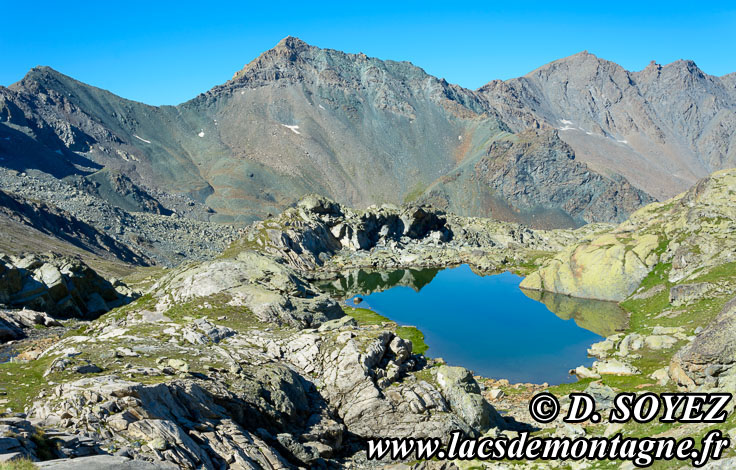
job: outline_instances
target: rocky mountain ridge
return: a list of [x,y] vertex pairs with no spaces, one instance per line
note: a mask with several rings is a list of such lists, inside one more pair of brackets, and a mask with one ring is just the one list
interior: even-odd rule
[[731,75],[720,77],[706,75],[693,61],[681,60],[663,66],[654,62],[641,71],[631,72],[612,62],[601,59],[586,51],[548,64],[522,77],[505,81],[493,81],[478,90],[502,113],[509,126],[519,129],[541,122],[560,130],[562,138],[573,147],[580,158],[594,169],[621,174],[638,187],[659,199],[671,197],[689,188],[697,180],[717,170],[736,166],[736,150],[734,146],[736,91]]
[[[578,225],[590,221],[620,222],[635,208],[655,198],[670,197],[710,171],[733,165],[734,80],[708,76],[691,63],[677,63],[633,73],[588,54],[579,54],[547,65],[524,77],[503,82],[495,81],[475,91],[452,85],[407,62],[388,61],[316,47],[289,37],[245,66],[227,82],[179,106],[152,107],[124,99],[71,79],[47,67],[33,69],[19,82],[0,91],[0,163],[6,168],[28,172],[35,170],[57,177],[90,177],[101,170],[110,175],[123,175],[150,196],[139,194],[138,199],[156,199],[156,192],[181,195],[212,211],[207,217],[213,221],[248,222],[281,212],[305,194],[318,193],[354,207],[419,200],[436,202],[461,215],[490,216],[546,228]],[[494,149],[516,135],[552,152],[558,145],[545,136],[555,128],[573,162],[559,161],[560,171],[537,172],[534,178],[511,172],[488,172],[488,168],[503,168]],[[522,157],[530,169],[546,168],[549,152],[527,152]],[[584,173],[593,184],[584,184],[577,204],[565,206],[569,190]],[[112,201],[130,211],[130,197]],[[523,132],[537,128],[538,137]],[[161,210],[153,205],[142,210]]]

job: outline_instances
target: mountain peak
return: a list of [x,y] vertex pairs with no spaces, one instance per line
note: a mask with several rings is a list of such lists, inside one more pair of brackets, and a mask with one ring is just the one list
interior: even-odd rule
[[244,66],[244,68],[234,74],[232,80],[239,80],[244,78],[254,71],[270,69],[280,69],[284,67],[288,67],[299,60],[301,56],[319,48],[308,44],[299,38],[291,36],[287,36],[276,44],[273,48],[266,51]]
[[72,80],[71,78],[48,66],[37,66],[30,69],[21,80],[11,85],[11,88],[21,87],[33,83],[45,83]]
[[35,78],[39,77],[54,76],[64,75],[49,66],[43,66],[39,65],[32,68],[27,72],[22,80]]
[[307,49],[311,47],[311,46],[302,40],[297,37],[292,36],[288,36],[278,42],[274,49],[284,49],[296,51]]

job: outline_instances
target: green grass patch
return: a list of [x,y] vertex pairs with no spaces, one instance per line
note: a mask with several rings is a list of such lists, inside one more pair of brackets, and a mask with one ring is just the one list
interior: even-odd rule
[[427,186],[421,182],[417,182],[407,193],[404,198],[404,203],[409,203],[414,201],[418,199],[425,191]]
[[428,347],[424,340],[425,339],[423,333],[415,327],[411,326],[398,326],[396,329],[396,334],[403,339],[412,341],[412,352],[415,354],[423,354],[427,351]]
[[23,458],[24,459],[20,459],[7,462],[0,462],[0,470],[37,470],[38,468],[31,460]]
[[713,282],[721,280],[725,278],[736,278],[736,262],[730,262],[715,267],[711,269],[706,273],[699,276],[692,282]]
[[[347,315],[351,316],[357,321],[359,325],[381,325],[385,323],[395,323],[386,317],[368,309],[351,307],[344,307],[343,309]],[[413,346],[412,350],[414,354],[423,354],[427,351],[428,346],[425,342],[423,333],[415,327],[411,326],[396,326],[395,331],[396,335],[406,340],[410,340]]]
[[576,392],[580,392],[586,389],[593,380],[594,379],[582,379],[576,382],[561,384],[549,387],[548,390],[551,393],[557,396],[565,396],[571,393]]
[[379,325],[391,321],[386,317],[381,315],[371,310],[363,308],[347,307],[343,307],[344,312],[355,319],[359,325]]
[[43,358],[25,363],[21,362],[8,362],[0,364],[0,381],[6,389],[7,395],[1,398],[9,401],[2,408],[9,408],[14,412],[23,412],[32,404],[32,400],[36,398],[43,388],[52,388],[47,385],[47,379],[42,376],[53,360],[52,358]]

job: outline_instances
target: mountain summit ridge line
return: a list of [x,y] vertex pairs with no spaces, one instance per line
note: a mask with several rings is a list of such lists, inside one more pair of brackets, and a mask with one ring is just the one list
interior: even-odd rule
[[[469,90],[430,75],[410,62],[387,61],[313,46],[289,36],[236,72],[229,80],[177,106],[148,106],[79,82],[47,67],[33,68],[21,81],[0,90],[0,131],[14,142],[13,147],[0,143],[3,165],[18,170],[36,169],[60,175],[89,174],[102,168],[122,172],[145,186],[185,194],[215,209],[214,220],[246,222],[278,212],[312,191],[361,208],[375,203],[431,202],[464,215],[492,216],[542,227],[569,226],[595,221],[618,221],[646,202],[671,196],[712,171],[735,165],[736,73],[717,78],[704,73],[691,61],[679,61],[663,66],[653,64],[635,73],[585,52],[557,60],[516,79],[492,81],[477,90]],[[488,165],[492,146],[505,141],[519,152],[540,146],[516,143],[521,140],[542,142],[549,151],[538,151],[523,173],[500,170],[514,168],[512,162]],[[573,179],[581,187],[573,198],[568,189]],[[528,198],[530,187],[545,187]],[[606,204],[616,210],[600,212]],[[489,166],[502,172],[488,173]]]

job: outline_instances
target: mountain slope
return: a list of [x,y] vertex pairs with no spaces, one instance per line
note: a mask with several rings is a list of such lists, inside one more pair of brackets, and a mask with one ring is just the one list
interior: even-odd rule
[[581,159],[599,171],[620,173],[638,187],[661,199],[673,196],[685,190],[697,180],[717,170],[736,166],[736,87],[732,76],[716,77],[705,74],[691,61],[679,61],[663,66],[653,62],[641,72],[629,72],[616,64],[584,52],[545,65],[523,77],[506,81],[492,81],[478,91],[497,109],[512,128],[519,130],[531,125],[548,125],[559,129],[561,137],[570,144]]
[[470,159],[429,188],[420,200],[458,214],[491,217],[503,220],[514,220],[539,228],[572,227],[596,221],[623,222],[628,214],[653,200],[649,195],[634,187],[622,177],[607,177],[590,170],[589,166],[577,160],[572,148],[561,140],[558,131],[548,129],[541,131],[532,129],[516,134],[500,137],[489,146],[487,151],[478,158]]
[[[617,222],[651,198],[671,195],[710,170],[733,164],[734,79],[730,76],[719,78],[705,75],[689,62],[634,73],[585,53],[549,64],[520,79],[493,82],[474,92],[431,76],[408,62],[387,61],[312,46],[290,36],[237,72],[231,80],[179,106],[154,107],[126,100],[43,67],[33,69],[23,80],[0,91],[0,165],[20,171],[40,170],[60,178],[101,171],[124,175],[133,185],[186,196],[213,209],[212,221],[245,223],[280,211],[308,193],[319,193],[354,207],[419,200],[436,202],[462,214],[496,217],[545,227],[568,226],[591,221]],[[528,168],[518,172],[510,159],[495,161],[497,144],[532,127],[545,136],[551,126],[571,148],[572,162],[557,158],[558,171],[527,177],[540,167],[547,168],[557,142],[541,136],[522,159]],[[585,176],[596,183],[576,191],[577,203],[568,203],[569,190]],[[483,168],[505,169],[490,173]]]

